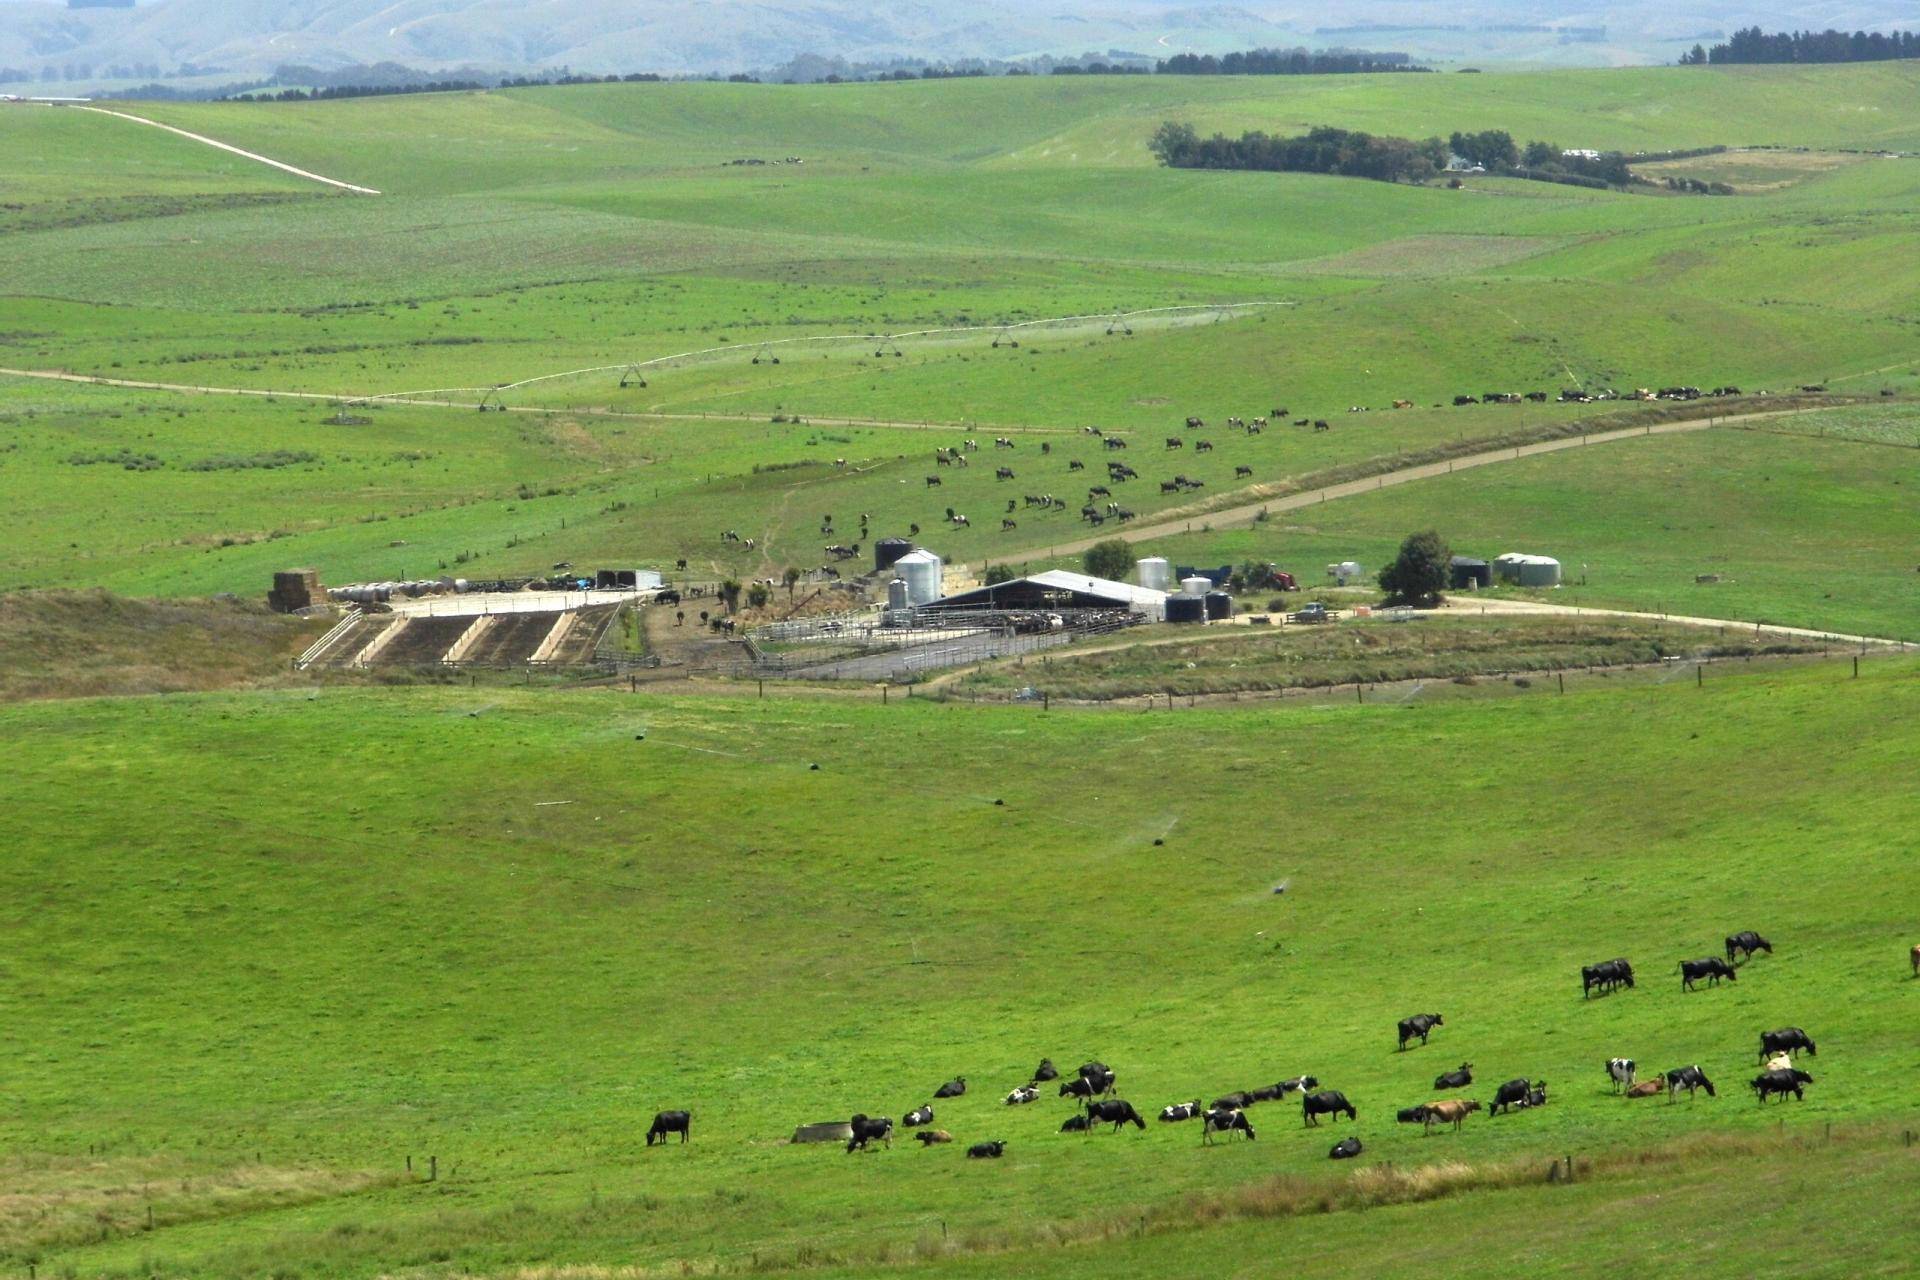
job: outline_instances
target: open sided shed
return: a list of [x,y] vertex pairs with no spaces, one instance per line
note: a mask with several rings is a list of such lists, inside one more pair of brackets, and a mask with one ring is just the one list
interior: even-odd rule
[[1167,594],[1158,590],[1061,570],[1053,570],[944,597],[920,608],[924,610],[1128,610],[1156,621],[1164,619]]

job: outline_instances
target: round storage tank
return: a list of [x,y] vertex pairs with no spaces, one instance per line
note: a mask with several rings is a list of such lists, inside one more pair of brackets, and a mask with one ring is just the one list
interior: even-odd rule
[[1172,566],[1167,559],[1160,557],[1150,557],[1139,560],[1136,567],[1139,586],[1145,588],[1162,591],[1170,591],[1172,582]]
[[890,568],[902,557],[911,552],[915,548],[909,540],[898,538],[884,538],[875,543],[875,572],[882,572]]
[[939,557],[925,550],[915,550],[902,556],[893,563],[893,569],[906,584],[908,605],[916,606],[930,603],[940,598],[942,591],[942,563]]
[[1203,597],[1194,595],[1170,595],[1166,602],[1166,622],[1171,623],[1200,623],[1206,621],[1206,603]]
[[1208,620],[1221,620],[1231,618],[1233,613],[1233,602],[1230,594],[1223,591],[1210,591],[1204,597],[1205,614]]
[[901,610],[909,607],[908,585],[903,579],[895,578],[888,583],[887,592],[888,606],[889,610]]
[[1201,598],[1213,589],[1213,584],[1210,579],[1200,575],[1196,575],[1181,580],[1181,586],[1182,592],[1190,597]]

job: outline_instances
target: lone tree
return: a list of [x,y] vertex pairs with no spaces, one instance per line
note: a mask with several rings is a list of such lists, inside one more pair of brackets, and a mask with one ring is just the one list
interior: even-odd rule
[[728,613],[732,613],[737,610],[743,589],[743,585],[736,580],[728,579],[719,584],[718,593]]
[[763,608],[770,602],[772,593],[770,588],[763,582],[756,581],[747,588],[747,600],[750,607],[758,609]]
[[790,606],[793,602],[795,589],[802,576],[801,571],[796,567],[789,566],[783,573],[783,583],[788,593]]
[[1134,566],[1135,559],[1129,545],[1121,539],[1109,539],[1098,543],[1088,549],[1083,557],[1083,566],[1087,574],[1093,577],[1117,581],[1124,579]]
[[1387,594],[1389,602],[1429,606],[1437,603],[1448,582],[1451,553],[1450,547],[1435,530],[1412,534],[1405,539],[1394,562],[1378,574],[1378,583]]
[[1013,580],[1016,576],[1012,567],[1005,564],[987,565],[983,577],[985,585],[995,585]]

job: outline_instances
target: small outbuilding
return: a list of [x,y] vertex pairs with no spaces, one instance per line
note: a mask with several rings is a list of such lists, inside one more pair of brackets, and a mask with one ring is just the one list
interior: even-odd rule
[[1017,611],[1073,609],[1096,610],[1126,610],[1158,621],[1164,618],[1168,593],[1153,589],[1062,570],[1052,570],[943,597],[921,608],[935,610],[1004,610]]
[[1496,557],[1493,563],[1495,574],[1502,583],[1528,587],[1552,587],[1561,584],[1562,572],[1560,562],[1552,557],[1520,553],[1506,553]]
[[899,560],[916,549],[910,540],[894,537],[880,539],[874,543],[874,567],[876,572],[883,572],[892,567]]
[[1453,590],[1465,590],[1487,588],[1492,586],[1492,569],[1487,561],[1463,556],[1453,556],[1449,563],[1449,588]]

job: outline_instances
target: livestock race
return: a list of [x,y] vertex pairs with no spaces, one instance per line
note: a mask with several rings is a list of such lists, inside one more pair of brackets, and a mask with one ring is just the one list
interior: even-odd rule
[[8,1062],[0,1112],[0,1280],[649,1280],[667,1276],[938,1280],[1231,1276],[1904,1277],[1920,1254],[1920,345],[1920,38],[1893,4],[1842,6],[1825,33],[1769,9],[1558,15],[1358,6],[1331,18],[1210,8],[746,6],[306,3],[0,3],[0,796]]

